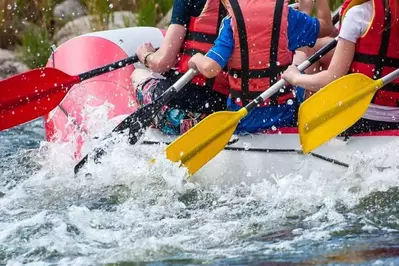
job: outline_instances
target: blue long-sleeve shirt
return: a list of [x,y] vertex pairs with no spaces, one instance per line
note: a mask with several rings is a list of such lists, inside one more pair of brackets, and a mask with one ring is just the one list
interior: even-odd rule
[[[288,17],[288,48],[292,51],[305,46],[313,47],[315,44],[319,34],[320,26],[318,19],[296,10],[292,8],[289,8]],[[231,24],[231,16],[226,16],[223,21],[219,31],[219,35],[210,51],[206,55],[214,60],[223,68],[225,67],[233,52],[234,48],[234,39]]]

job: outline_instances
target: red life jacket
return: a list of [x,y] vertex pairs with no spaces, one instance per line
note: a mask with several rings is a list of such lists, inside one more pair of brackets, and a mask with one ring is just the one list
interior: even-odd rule
[[[288,2],[284,0],[225,0],[223,2],[228,12],[232,18],[232,28],[234,35],[234,49],[228,65],[230,92],[236,103],[240,105],[245,105],[278,81],[282,72],[292,63],[293,54],[288,48]],[[276,105],[283,104],[294,97],[292,86],[287,86],[275,94],[262,105]]]
[[[200,16],[190,18],[184,43],[176,65],[177,71],[182,74],[188,71],[188,63],[192,56],[197,53],[205,54],[211,49],[215,40],[217,39],[219,31],[219,27],[223,19],[227,14],[226,10],[220,2],[220,0],[208,0],[205,5]],[[202,75],[200,74],[193,78],[192,83],[201,86],[208,86],[221,93],[228,95],[228,89],[229,87],[227,77],[227,73],[222,71],[218,76],[212,79],[207,79]]]
[[[378,79],[390,73],[399,68],[399,7],[395,0],[388,0],[390,6],[385,6],[385,0],[372,0],[374,9],[372,21],[365,35],[357,41],[355,55],[350,70],[351,73],[362,73],[374,79]],[[399,78],[379,89],[373,98],[372,103],[384,106],[399,107]]]
[[[341,7],[340,14],[340,20],[339,29],[340,29],[342,25],[342,21],[344,17],[345,14],[349,8],[353,6],[353,4],[356,1],[350,0],[344,0],[344,1]],[[352,4],[351,6],[350,7],[351,2]]]

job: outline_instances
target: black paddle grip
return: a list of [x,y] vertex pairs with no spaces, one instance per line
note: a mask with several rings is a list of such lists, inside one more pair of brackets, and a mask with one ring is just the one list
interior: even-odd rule
[[81,74],[79,75],[80,81],[83,81],[99,75],[113,71],[124,67],[128,65],[133,64],[139,61],[138,57],[139,56],[136,55],[129,57],[110,64],[89,71]]
[[312,64],[318,61],[318,60],[329,52],[336,46],[337,42],[337,38],[335,38],[335,39],[326,45],[324,46],[314,54],[313,55],[309,57],[308,61]]

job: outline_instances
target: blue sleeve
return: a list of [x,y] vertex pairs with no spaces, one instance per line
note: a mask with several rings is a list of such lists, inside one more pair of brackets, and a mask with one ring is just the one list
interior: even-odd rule
[[293,9],[294,8],[289,8],[288,21],[288,40],[289,50],[292,51],[305,46],[313,47],[315,44],[319,34],[320,28],[320,24],[318,19],[301,12]]
[[214,45],[206,55],[208,57],[214,60],[223,68],[226,66],[233,52],[234,48],[234,39],[233,32],[231,26],[231,18],[232,17],[228,16],[223,19],[219,33],[219,35],[214,44]]

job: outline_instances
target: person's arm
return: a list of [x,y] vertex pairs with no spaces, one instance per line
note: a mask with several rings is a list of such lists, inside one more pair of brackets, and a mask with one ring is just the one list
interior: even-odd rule
[[231,26],[231,17],[227,16],[222,22],[218,37],[216,40],[214,45],[211,49],[205,56],[199,53],[195,55],[190,59],[189,64],[190,68],[195,68],[203,75],[207,78],[212,78],[218,75],[221,71],[227,64],[233,52],[234,48],[234,43],[233,32]]
[[184,26],[177,24],[171,24],[168,28],[164,39],[159,49],[160,50],[155,51],[155,49],[149,42],[137,48],[136,53],[138,55],[140,62],[145,63],[147,67],[148,67],[154,71],[160,73],[166,72],[171,69],[175,63],[178,54],[180,50],[185,38],[186,30]]
[[364,33],[368,27],[368,23],[363,21],[369,16],[371,21],[371,14],[366,9],[359,6],[359,8],[353,8],[349,10],[344,19],[340,33],[338,43],[328,69],[319,73],[311,75],[304,75],[300,74],[297,68],[292,66],[285,71],[282,77],[288,82],[294,85],[299,86],[311,91],[316,91],[333,81],[347,74],[350,68],[355,52],[356,42]]
[[193,1],[181,0],[175,0],[173,6],[173,10],[170,25],[167,30],[166,34],[158,51],[155,51],[154,47],[150,43],[146,43],[136,49],[136,54],[138,55],[140,62],[144,63],[155,72],[163,73],[171,69],[175,63],[185,38],[186,32],[186,26],[188,25],[192,12],[189,11],[193,9]]
[[207,78],[212,78],[218,75],[222,69],[220,65],[214,60],[200,53],[196,53],[190,60],[188,64],[190,68],[193,68],[198,70],[201,74]]
[[319,38],[324,37],[331,35],[334,25],[333,27],[332,21],[331,12],[328,1],[326,0],[316,0],[317,17],[319,21],[320,25],[319,35],[318,36]]
[[303,88],[314,92],[325,86],[331,82],[347,74],[349,70],[354,56],[355,50],[355,43],[339,38],[339,40],[330,64],[327,70],[311,75],[302,74],[298,71],[297,67],[291,65],[284,73],[281,77],[291,84],[297,86],[303,87]]
[[308,15],[310,15],[312,14],[313,4],[313,0],[298,0],[298,10],[302,11],[303,12]]

